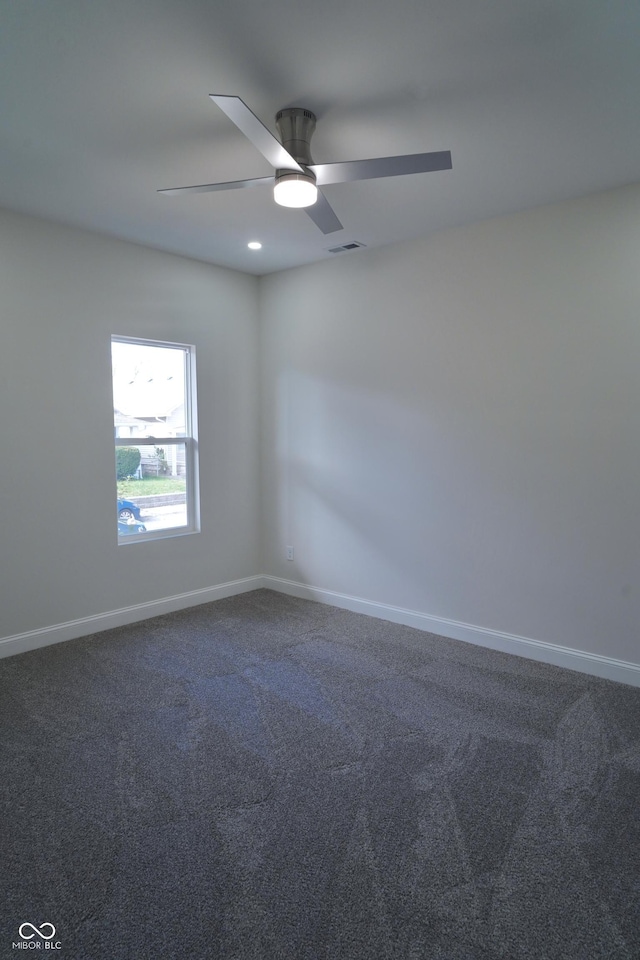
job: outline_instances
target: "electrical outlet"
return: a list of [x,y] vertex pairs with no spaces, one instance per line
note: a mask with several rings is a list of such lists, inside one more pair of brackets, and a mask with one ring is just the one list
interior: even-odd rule
[[294,547],[292,546],[287,546],[286,549],[286,558],[289,562],[294,560]]

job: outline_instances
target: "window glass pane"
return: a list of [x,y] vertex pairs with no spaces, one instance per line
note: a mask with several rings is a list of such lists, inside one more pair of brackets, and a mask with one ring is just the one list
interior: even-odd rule
[[[163,447],[116,447],[116,471],[123,458],[123,450],[127,456],[132,450],[136,456],[141,453],[139,466],[134,476],[122,476],[117,482],[119,532],[120,536],[129,536],[142,532],[158,531],[188,526],[186,469],[186,447],[183,443],[167,444]],[[141,524],[145,526],[145,531],[139,529]]]
[[[115,436],[165,436],[169,435],[184,436],[186,407],[185,386],[185,349],[181,347],[160,346],[112,340],[112,357]],[[169,423],[173,429],[171,434],[162,427]]]
[[116,462],[118,533],[120,541],[169,530],[195,530],[195,506],[188,500],[195,486],[189,391],[191,381],[189,364],[190,348],[181,345],[148,343],[113,338],[112,345],[115,456]]

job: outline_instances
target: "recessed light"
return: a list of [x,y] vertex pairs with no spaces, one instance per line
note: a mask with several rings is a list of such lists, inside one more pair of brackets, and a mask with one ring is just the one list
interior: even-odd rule
[[262,248],[262,244],[260,242],[256,241],[252,241],[248,243],[248,248],[252,250],[258,250]]

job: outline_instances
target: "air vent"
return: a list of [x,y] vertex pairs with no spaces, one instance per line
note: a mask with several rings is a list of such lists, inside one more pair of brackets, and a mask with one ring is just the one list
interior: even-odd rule
[[360,242],[352,241],[339,246],[334,247],[330,248],[326,248],[329,253],[336,254],[351,251],[356,249],[365,247],[366,245]]

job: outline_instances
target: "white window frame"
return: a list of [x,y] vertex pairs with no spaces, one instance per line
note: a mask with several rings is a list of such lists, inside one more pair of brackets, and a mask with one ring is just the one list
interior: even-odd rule
[[118,536],[118,545],[125,545],[175,537],[200,532],[199,461],[198,454],[196,368],[196,349],[194,345],[170,341],[165,341],[119,335],[111,335],[110,345],[116,342],[143,346],[180,349],[184,351],[185,374],[185,437],[114,437],[114,460],[116,447],[166,447],[185,445],[186,495],[187,523],[182,526],[144,532],[133,536]]

